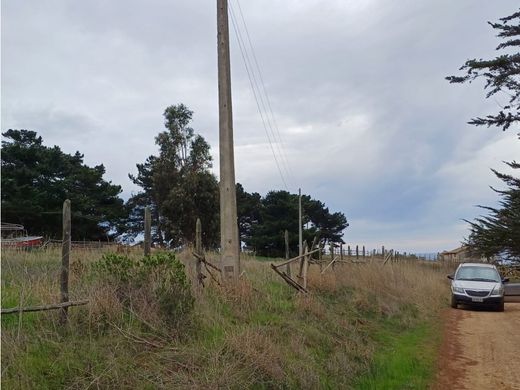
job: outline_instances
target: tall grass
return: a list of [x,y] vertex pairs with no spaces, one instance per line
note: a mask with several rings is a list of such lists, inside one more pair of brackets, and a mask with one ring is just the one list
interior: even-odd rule
[[[256,387],[279,388],[351,388],[364,383],[362,378],[370,378],[376,368],[384,372],[384,348],[390,348],[393,335],[410,332],[432,323],[446,299],[445,271],[432,263],[366,264],[347,264],[328,270],[322,276],[316,265],[309,269],[309,296],[299,295],[273,273],[267,262],[248,257],[243,258],[244,273],[237,285],[220,286],[207,279],[205,289],[195,285],[194,261],[188,251],[177,255],[187,266],[195,302],[195,313],[180,329],[170,330],[153,306],[124,307],[114,286],[96,277],[90,268],[103,254],[99,251],[74,251],[72,255],[70,289],[72,299],[89,298],[89,306],[70,309],[70,323],[61,329],[55,312],[46,312],[2,317],[2,384],[9,388],[221,388],[245,388]],[[2,252],[2,307],[57,302],[59,298],[59,251],[19,252]],[[217,262],[216,255],[208,255],[209,260]]]

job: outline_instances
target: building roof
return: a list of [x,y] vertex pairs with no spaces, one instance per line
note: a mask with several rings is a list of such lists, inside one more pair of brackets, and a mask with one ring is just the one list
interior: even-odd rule
[[457,254],[465,251],[468,250],[468,247],[464,245],[460,247],[449,251],[445,251],[440,254],[444,254],[443,255]]

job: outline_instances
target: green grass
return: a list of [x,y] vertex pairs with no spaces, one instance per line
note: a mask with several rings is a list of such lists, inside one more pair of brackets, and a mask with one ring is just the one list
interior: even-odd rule
[[[6,388],[189,388],[301,388],[418,389],[425,388],[431,379],[436,350],[437,330],[434,316],[430,316],[425,303],[398,289],[406,282],[417,283],[417,275],[429,274],[433,279],[437,278],[436,271],[420,268],[408,270],[364,267],[337,268],[335,272],[343,278],[333,282],[320,275],[316,268],[310,283],[311,294],[305,297],[297,294],[270,270],[268,263],[251,260],[244,262],[247,278],[236,290],[228,290],[212,285],[198,292],[193,320],[177,336],[168,334],[163,323],[153,323],[155,330],[124,311],[112,317],[110,312],[92,313],[104,302],[111,311],[109,297],[96,298],[96,307],[88,306],[70,309],[71,321],[67,328],[59,328],[57,312],[23,314],[20,329],[18,316],[2,316],[2,385]],[[42,253],[3,258],[2,287],[2,306],[17,306],[22,285],[34,304],[52,302],[59,268],[54,253],[47,257]],[[99,288],[96,280],[87,273],[75,277],[70,290],[79,297],[87,297]],[[429,291],[421,281],[422,297],[440,290],[437,285],[429,285]],[[370,283],[355,284],[364,278],[377,287],[367,287]],[[439,280],[445,281],[444,273],[438,273]],[[101,255],[94,253],[91,260],[97,260]],[[87,254],[80,259],[88,265]]]
[[403,332],[396,328],[392,322],[382,323],[381,328],[375,333],[378,349],[374,356],[374,360],[369,372],[360,378],[356,384],[355,389],[427,389],[432,380],[435,370],[435,363],[440,340],[438,329],[434,323],[424,323],[413,327]]

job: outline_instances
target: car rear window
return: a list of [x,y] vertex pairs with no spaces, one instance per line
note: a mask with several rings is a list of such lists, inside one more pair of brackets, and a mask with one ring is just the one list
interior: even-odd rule
[[459,280],[487,281],[494,282],[499,282],[500,278],[498,273],[495,269],[486,267],[470,266],[466,266],[464,267],[460,267],[456,275],[456,279]]

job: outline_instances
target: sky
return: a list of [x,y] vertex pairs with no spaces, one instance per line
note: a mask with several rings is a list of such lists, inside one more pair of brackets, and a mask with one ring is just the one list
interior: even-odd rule
[[[495,205],[498,197],[488,186],[501,186],[489,168],[509,172],[503,161],[519,160],[518,127],[505,131],[467,125],[469,118],[495,113],[508,101],[504,94],[486,100],[482,81],[466,85],[451,85],[443,78],[458,73],[458,68],[469,58],[492,58],[500,41],[487,23],[517,11],[518,1],[452,0],[421,1],[345,0],[277,0],[245,1],[229,0],[240,26],[242,12],[280,136],[271,136],[272,150],[260,115],[232,25],[230,30],[236,178],[249,193],[283,189],[296,193],[301,186],[302,192],[322,201],[333,211],[342,211],[350,222],[343,238],[347,244],[412,252],[434,252],[456,248],[468,233],[468,225],[462,219],[472,219],[483,213],[475,205]],[[138,1],[8,0],[1,1],[1,129],[29,129],[39,132],[47,146],[58,145],[67,153],[82,152],[88,165],[105,164],[106,179],[122,186],[124,200],[140,190],[127,177],[150,155],[158,153],[153,138],[164,129],[162,113],[168,105],[183,103],[194,112],[192,127],[211,144],[215,173],[218,177],[218,115],[216,25],[216,1],[199,0],[183,1],[160,0]]]

